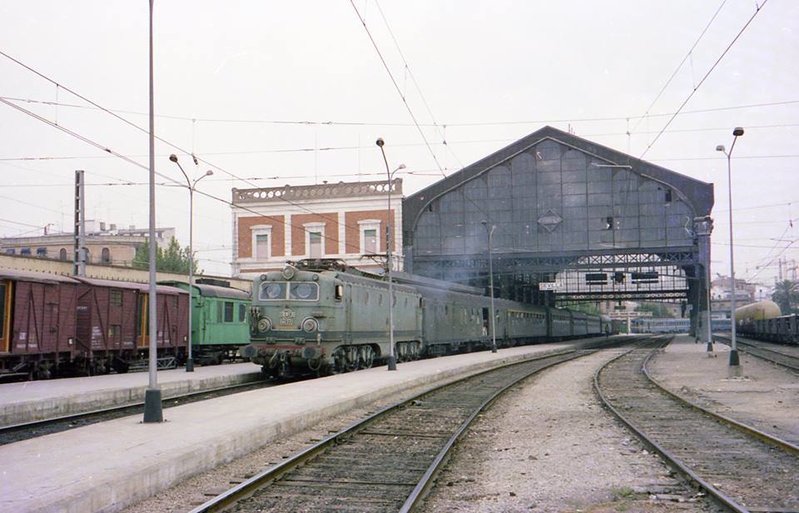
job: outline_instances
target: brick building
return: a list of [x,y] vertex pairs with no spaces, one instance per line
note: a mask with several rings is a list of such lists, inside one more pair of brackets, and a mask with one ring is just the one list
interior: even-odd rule
[[[385,266],[386,240],[386,225],[388,217],[388,183],[384,181],[328,184],[233,190],[233,276],[251,276],[265,271],[281,269],[286,261],[307,258],[335,258],[343,260],[349,265],[374,272],[382,272]],[[395,270],[401,265],[402,231],[402,179],[395,179],[391,184],[392,259]]]

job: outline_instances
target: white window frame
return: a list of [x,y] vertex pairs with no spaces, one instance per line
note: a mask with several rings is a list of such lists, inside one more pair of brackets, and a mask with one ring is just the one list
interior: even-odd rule
[[[380,253],[382,248],[385,252],[385,233],[383,233],[381,238],[381,222],[378,220],[364,220],[358,222],[359,226],[360,240],[359,242],[360,254],[366,254],[365,242],[366,244],[365,232],[372,229],[376,231],[376,248],[374,253]],[[382,232],[386,232],[384,228]]]
[[326,239],[325,234],[325,223],[308,223],[303,225],[305,238],[305,255],[307,258],[311,258],[311,248],[310,239],[311,233],[320,233],[320,238],[321,249],[319,258],[323,258],[326,254],[325,249],[325,243]]
[[[253,261],[268,260],[272,257],[271,253],[272,239],[272,225],[255,225],[251,227],[251,257]],[[267,255],[261,259],[257,253],[257,235],[267,235],[268,240],[267,251]]]

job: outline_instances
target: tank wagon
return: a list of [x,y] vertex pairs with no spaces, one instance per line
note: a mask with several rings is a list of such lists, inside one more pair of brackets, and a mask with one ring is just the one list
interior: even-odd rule
[[[388,283],[384,278],[348,268],[342,261],[322,259],[289,263],[283,270],[265,273],[254,279],[251,314],[251,344],[242,350],[242,355],[261,365],[265,374],[281,376],[312,372],[318,373],[343,372],[370,367],[377,361],[383,361],[390,355],[388,292]],[[504,347],[518,344],[599,335],[604,332],[599,317],[495,298],[493,315],[490,300],[481,289],[400,273],[393,273],[392,297],[393,335],[397,360],[406,361],[428,356],[483,349],[492,345],[490,316],[494,315],[497,346]]]
[[[61,276],[53,274],[0,269],[0,308],[2,315],[0,322],[0,380],[41,379],[66,376],[104,374],[114,370],[121,372],[146,361],[149,350],[148,314],[149,302],[148,285],[142,284]],[[159,286],[157,290],[159,368],[173,366],[184,358],[187,332],[188,294],[176,288]]]
[[774,301],[764,300],[748,304],[740,307],[735,310],[735,318],[737,325],[741,325],[750,324],[756,321],[773,318],[781,316],[781,309]]
[[[250,304],[250,293],[230,286],[229,281],[207,278],[198,278],[194,284],[192,311],[192,357],[195,362],[204,365],[219,364],[226,360],[235,360],[239,355],[239,349],[250,342],[249,314]],[[165,281],[160,283],[189,291],[189,283],[176,281]]]
[[795,314],[783,315],[779,306],[771,301],[761,301],[738,308],[735,313],[736,325],[736,331],[742,336],[755,339],[793,345],[799,344],[799,317]]

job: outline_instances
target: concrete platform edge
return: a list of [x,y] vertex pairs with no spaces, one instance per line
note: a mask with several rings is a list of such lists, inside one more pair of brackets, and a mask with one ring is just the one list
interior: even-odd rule
[[61,498],[58,504],[40,504],[26,511],[38,513],[115,513],[197,474],[211,469],[242,456],[280,436],[288,436],[313,426],[319,422],[387,397],[395,393],[409,389],[418,388],[420,393],[436,386],[503,365],[541,356],[562,350],[556,347],[550,350],[513,355],[476,363],[460,368],[454,368],[394,383],[389,383],[352,398],[336,402],[324,408],[310,410],[272,423],[243,429],[233,436],[213,437],[201,445],[159,456],[157,463],[137,465],[125,469],[123,473],[112,474],[112,479],[97,479],[92,486],[65,500]]

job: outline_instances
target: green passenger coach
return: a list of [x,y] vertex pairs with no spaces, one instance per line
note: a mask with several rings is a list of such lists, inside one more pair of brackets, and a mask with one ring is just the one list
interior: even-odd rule
[[[250,293],[231,287],[226,281],[201,278],[195,280],[192,309],[192,355],[195,362],[202,365],[219,364],[226,360],[234,360],[239,357],[238,349],[248,344],[250,340],[249,323]],[[189,290],[188,283],[170,281],[162,283]]]

